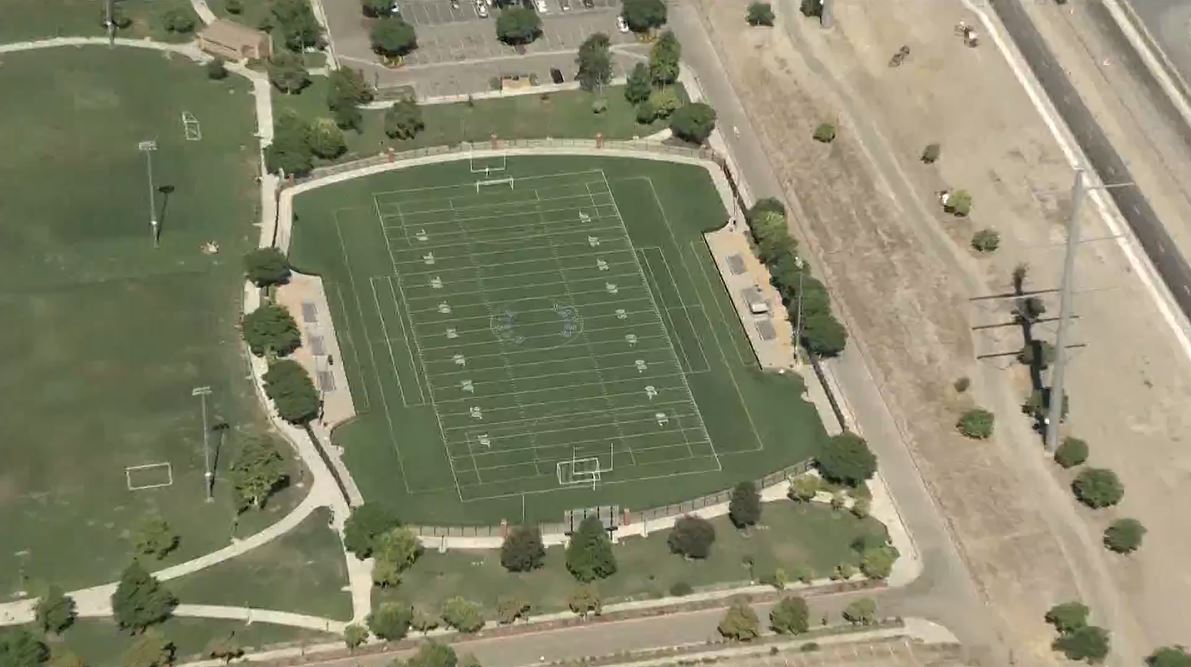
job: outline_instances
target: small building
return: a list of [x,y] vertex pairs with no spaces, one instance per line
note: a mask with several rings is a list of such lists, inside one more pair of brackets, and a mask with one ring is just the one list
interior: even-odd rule
[[253,29],[230,20],[219,19],[199,31],[197,35],[199,47],[206,52],[230,61],[238,61],[244,59],[268,59],[272,54],[272,44],[270,36],[265,32]]

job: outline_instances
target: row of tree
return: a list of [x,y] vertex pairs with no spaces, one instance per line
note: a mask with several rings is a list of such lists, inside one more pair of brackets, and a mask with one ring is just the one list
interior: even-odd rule
[[[798,596],[786,596],[772,607],[769,616],[769,628],[774,632],[781,635],[798,635],[808,632],[810,628],[810,610],[805,600]],[[731,604],[717,627],[722,636],[738,641],[749,641],[759,638],[762,633],[760,622],[750,602],[745,599],[737,599]],[[844,610],[842,614],[845,620],[855,625],[871,625],[878,621],[875,601],[870,598],[861,598],[850,603]],[[825,616],[822,623],[826,624]]]
[[777,288],[788,308],[791,321],[800,327],[801,342],[811,354],[829,357],[842,353],[847,341],[847,332],[834,315],[828,294],[823,284],[813,277],[808,263],[800,257],[796,240],[792,238],[788,229],[785,206],[778,199],[766,198],[757,201],[747,213],[747,218],[759,258],[768,266],[773,284]]

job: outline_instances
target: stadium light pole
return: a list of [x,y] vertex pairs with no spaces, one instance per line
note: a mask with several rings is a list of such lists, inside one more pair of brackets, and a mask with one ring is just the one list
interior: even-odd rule
[[204,465],[204,483],[206,494],[206,502],[213,502],[213,473],[210,468],[210,461],[207,418],[206,397],[213,392],[209,386],[193,387],[191,395],[200,397],[202,408],[202,422]]
[[145,154],[147,167],[148,181],[148,194],[150,213],[150,221],[153,244],[154,248],[159,247],[159,224],[156,213],[151,154],[158,149],[155,140],[146,140],[138,143],[138,149]]

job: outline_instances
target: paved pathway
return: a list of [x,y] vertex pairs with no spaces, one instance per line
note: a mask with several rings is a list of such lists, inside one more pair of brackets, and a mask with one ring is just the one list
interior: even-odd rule
[[205,24],[212,24],[217,18],[213,11],[210,8],[206,0],[191,0],[192,7],[195,12],[203,22]]

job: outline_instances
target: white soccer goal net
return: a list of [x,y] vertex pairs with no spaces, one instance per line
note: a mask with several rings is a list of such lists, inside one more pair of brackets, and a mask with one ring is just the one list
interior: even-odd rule
[[503,172],[506,168],[507,162],[506,155],[502,154],[494,155],[477,156],[473,155],[469,156],[469,166],[472,173],[488,175],[495,172]]
[[507,178],[493,179],[486,179],[475,181],[476,193],[478,194],[488,190],[498,189],[502,190],[506,189],[510,190],[514,189],[514,180],[511,176]]
[[560,486],[590,486],[594,489],[597,483],[602,480],[602,475],[614,471],[614,451],[613,446],[610,442],[608,456],[605,463],[600,456],[590,456],[578,457],[572,454],[572,458],[556,462],[556,469],[557,479]]

